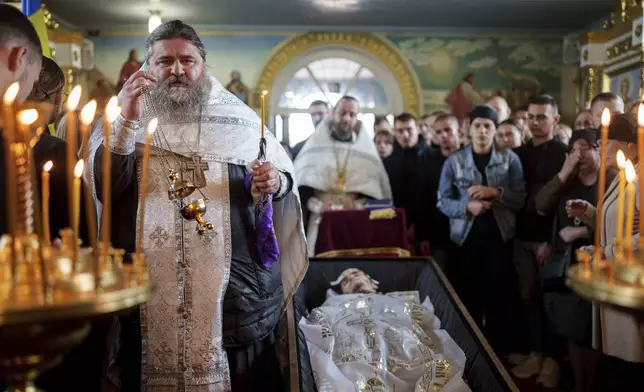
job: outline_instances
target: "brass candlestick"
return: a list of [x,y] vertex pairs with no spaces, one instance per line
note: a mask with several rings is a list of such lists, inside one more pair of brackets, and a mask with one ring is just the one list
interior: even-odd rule
[[5,130],[5,148],[10,154],[7,182],[13,192],[7,208],[15,212],[15,224],[10,227],[10,234],[0,237],[0,376],[9,382],[9,391],[33,391],[36,377],[43,371],[57,364],[65,352],[82,341],[89,331],[93,319],[131,308],[149,300],[153,285],[149,282],[145,255],[134,253],[132,265],[122,265],[124,251],[111,249],[107,258],[98,249],[78,248],[78,233],[69,228],[60,232],[61,246],[54,246],[33,229],[32,221],[39,221],[40,208],[34,208],[34,199],[40,198],[32,190],[36,189],[31,159],[31,150],[38,140],[45,119],[49,117],[51,106],[38,103],[28,103],[2,110],[3,116],[18,120],[14,129],[12,120],[2,122],[12,128]]

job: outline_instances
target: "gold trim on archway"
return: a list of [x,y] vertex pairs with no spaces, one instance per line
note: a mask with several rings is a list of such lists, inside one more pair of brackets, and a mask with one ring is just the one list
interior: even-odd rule
[[262,70],[259,79],[257,91],[271,90],[276,78],[285,67],[297,57],[315,48],[331,45],[342,45],[355,47],[363,50],[372,55],[384,64],[393,75],[400,89],[403,100],[403,109],[418,117],[422,112],[422,102],[420,90],[415,74],[406,60],[393,46],[377,36],[366,33],[336,32],[310,32],[291,39],[279,47],[272,55]]

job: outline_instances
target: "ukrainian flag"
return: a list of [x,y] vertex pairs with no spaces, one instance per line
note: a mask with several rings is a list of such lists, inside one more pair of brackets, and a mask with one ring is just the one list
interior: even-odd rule
[[47,30],[45,23],[44,12],[41,6],[41,0],[21,0],[21,4],[14,3],[13,5],[20,9],[29,18],[37,33],[41,42],[42,52],[44,56],[51,58],[51,53],[49,45],[49,40]]

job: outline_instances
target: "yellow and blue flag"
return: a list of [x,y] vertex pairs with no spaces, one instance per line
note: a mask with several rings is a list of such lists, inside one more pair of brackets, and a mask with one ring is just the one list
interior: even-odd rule
[[51,53],[49,45],[49,41],[46,24],[45,23],[44,11],[41,6],[41,0],[21,0],[20,4],[16,3],[12,4],[18,8],[29,18],[37,33],[41,43],[42,52],[44,56],[51,58]]

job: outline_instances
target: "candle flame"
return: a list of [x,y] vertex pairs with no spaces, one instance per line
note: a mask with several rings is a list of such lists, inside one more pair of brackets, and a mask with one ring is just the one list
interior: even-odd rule
[[626,178],[629,183],[633,183],[636,179],[636,173],[633,165],[631,161],[627,159],[625,166],[625,170]]
[[262,90],[262,95],[265,96],[269,93],[267,92],[269,91],[265,90],[263,92]]
[[158,120],[157,118],[153,118],[149,123],[147,129],[147,133],[150,135],[154,133],[158,126]]
[[109,123],[113,123],[121,112],[121,108],[118,105],[118,98],[114,95],[109,101],[106,107],[105,112],[106,119]]
[[84,163],[83,159],[82,159],[78,161],[74,169],[74,177],[76,178],[80,178],[83,172],[84,167]]
[[79,103],[81,96],[82,89],[80,85],[76,85],[72,90],[68,98],[67,103],[67,107],[68,111],[75,111]]
[[644,104],[640,103],[638,106],[638,114],[637,116],[638,124],[640,127],[644,127]]
[[626,158],[622,150],[618,150],[616,158],[619,169],[624,169],[626,162]]
[[610,112],[608,108],[604,108],[604,109],[601,116],[601,125],[604,127],[608,127],[611,121],[611,116]]
[[10,85],[8,89],[5,92],[3,101],[5,105],[12,105],[15,100],[18,94],[20,88],[18,82],[14,82],[14,83]]
[[82,124],[86,125],[87,126],[91,124],[94,118],[97,106],[97,104],[96,100],[91,101],[85,105],[81,111],[80,116]]
[[28,109],[21,111],[18,115],[18,121],[22,124],[26,126],[33,124],[38,118],[38,111],[35,109]]
[[49,162],[46,162],[43,168],[44,172],[49,172],[53,167],[53,162],[51,161],[47,161]]

